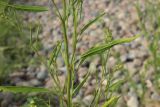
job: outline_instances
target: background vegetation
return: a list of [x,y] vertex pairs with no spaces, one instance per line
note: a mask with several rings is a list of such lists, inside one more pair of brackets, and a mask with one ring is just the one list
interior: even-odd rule
[[[159,95],[160,81],[159,76],[160,78],[160,41],[160,23],[159,0],[151,1],[153,0],[146,0],[143,8],[141,3],[136,3],[135,7],[137,10],[139,29],[140,33],[132,37],[116,39],[113,36],[112,32],[109,27],[104,25],[102,32],[103,40],[92,46],[79,55],[79,52],[77,55],[78,44],[82,39],[84,34],[90,27],[96,23],[104,23],[103,17],[107,16],[105,12],[99,13],[93,18],[89,19],[86,23],[82,21],[86,19],[83,15],[83,0],[63,0],[57,3],[55,0],[51,0],[50,4],[53,12],[60,21],[60,31],[62,38],[56,42],[49,52],[45,55],[41,54],[40,49],[44,48],[39,40],[38,36],[41,30],[40,25],[26,23],[21,15],[24,11],[37,13],[35,12],[42,12],[49,11],[48,7],[38,6],[24,5],[4,0],[0,0],[0,71],[0,82],[1,84],[0,89],[3,93],[7,92],[15,93],[18,99],[21,97],[25,100],[20,103],[25,107],[48,107],[53,106],[82,107],[80,106],[95,107],[101,106],[104,107],[113,107],[119,105],[119,100],[122,100],[123,89],[120,88],[127,82],[133,89],[128,91],[135,91],[137,96],[135,97],[132,96],[128,102],[128,97],[123,97],[126,102],[125,106],[132,107],[146,106],[150,100],[145,98],[149,91],[153,93],[153,97],[158,99]],[[147,45],[150,55],[144,62],[142,66],[145,69],[139,70],[142,92],[139,91],[138,83],[134,82],[130,71],[123,66],[125,66],[120,59],[121,56],[117,56],[117,63],[111,69],[108,65],[109,61],[114,50],[112,50],[114,46],[126,43],[131,43],[138,38],[143,38],[147,41]],[[45,66],[53,83],[51,88],[46,88],[42,87],[47,76],[36,74],[32,77],[20,77],[24,80],[30,78],[34,80],[35,76],[39,79],[33,86],[32,85],[10,86],[10,84],[5,84],[10,74],[13,74],[13,71],[20,71],[24,68],[28,68],[30,66],[36,65],[36,69],[31,72],[34,73],[39,68],[38,64],[46,65]],[[86,103],[80,99],[75,101],[73,100],[83,92],[85,86],[92,77],[95,81],[95,87],[92,92],[93,96],[90,102]],[[77,76],[79,69],[85,65],[91,59],[95,59],[99,58],[98,67],[91,62],[82,79]],[[65,70],[64,75],[64,82],[59,78],[61,73],[59,69],[58,61],[60,57],[64,63]],[[114,76],[120,71],[124,72],[125,77],[121,79],[115,79]],[[148,69],[153,69],[152,79],[147,77]],[[37,82],[45,80],[42,84]],[[18,97],[19,93],[24,93]],[[33,84],[35,81],[29,82]],[[28,95],[28,98],[23,96]],[[2,95],[6,97],[6,94]],[[32,96],[36,95],[36,97]]]

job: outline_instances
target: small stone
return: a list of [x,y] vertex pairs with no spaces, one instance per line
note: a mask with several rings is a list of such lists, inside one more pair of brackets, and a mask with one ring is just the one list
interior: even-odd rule
[[48,88],[52,88],[53,86],[53,80],[52,79],[48,79],[46,82],[45,87]]
[[106,86],[108,82],[107,83],[107,79],[105,79],[102,83],[102,85]]
[[141,78],[139,74],[137,74],[132,77],[134,82],[137,83],[138,83],[142,80],[140,80]]
[[23,81],[18,77],[14,78],[12,78],[11,84],[15,84],[19,82],[19,81]]
[[91,74],[95,74],[96,72],[96,63],[92,62],[91,62],[89,67],[89,71]]
[[34,67],[28,67],[27,70],[27,72],[35,72],[36,70],[36,68]]
[[87,106],[89,106],[91,103],[94,97],[93,95],[87,95],[89,96],[85,96],[83,99],[84,104]]
[[150,102],[146,102],[145,107],[159,107],[160,103],[159,101],[148,101]]
[[85,52],[87,49],[87,47],[82,45],[79,49],[79,53],[81,54]]
[[138,99],[136,98],[137,97],[131,96],[127,102],[127,106],[130,107],[139,107],[138,104]]
[[87,73],[88,69],[87,67],[80,67],[78,71],[78,76],[83,78]]
[[129,87],[130,87],[129,83],[125,83],[122,87],[122,93],[125,93],[129,91]]
[[16,86],[34,86],[29,82],[21,81],[17,83],[16,82]]
[[74,102],[72,103],[79,103],[81,101],[81,97],[78,95],[75,97],[74,97],[72,101]]
[[121,96],[118,100],[116,107],[125,107],[126,105],[124,100]]
[[128,60],[132,60],[136,57],[134,51],[135,50],[133,50],[129,52],[127,58],[128,56]]
[[58,68],[59,68],[64,66],[64,62],[62,58],[58,57],[56,61],[57,61]]
[[139,107],[138,97],[137,97],[136,93],[132,92],[134,91],[132,90],[128,93],[129,97],[128,95],[129,99],[127,99],[127,106],[130,107]]
[[[84,88],[87,88],[89,84],[88,82],[85,82],[83,85]],[[84,79],[80,80],[83,81],[83,80]]]
[[64,85],[66,80],[65,79],[65,75],[61,75],[59,76],[58,77],[58,78],[60,82],[59,86],[60,85],[62,88]]
[[35,78],[36,74],[36,67],[28,67],[26,71],[26,76],[29,78]]
[[129,62],[124,65],[125,67],[126,68],[127,68],[131,75],[135,74],[136,73],[138,69],[134,67],[134,66],[132,62]]
[[147,88],[153,89],[153,82],[152,84],[151,80],[146,80],[146,84]]
[[9,76],[12,77],[20,77],[24,76],[24,72],[14,72]]
[[93,93],[95,89],[93,86],[88,86],[87,89],[84,94],[86,96],[90,94],[94,94]]
[[[56,83],[52,80],[54,79],[47,79],[46,82],[45,87],[47,88],[51,88],[56,86]],[[63,87],[65,83],[65,75],[62,75],[58,76],[58,78],[60,83],[58,85],[61,87]]]
[[132,50],[127,54],[123,54],[120,58],[122,62],[132,62],[136,57],[135,51],[133,50]]
[[121,71],[116,71],[113,75],[114,78],[118,78],[122,76],[123,72]]
[[58,69],[59,71],[63,73],[67,73],[67,68],[66,67],[62,67]]
[[126,62],[127,60],[127,54],[126,56],[125,54],[120,57],[120,58],[122,62]]
[[113,68],[116,64],[116,59],[114,57],[110,57],[107,62],[108,62],[107,66],[110,66],[108,67]]
[[96,79],[92,79],[91,83],[92,85],[96,85],[97,81],[96,83]]
[[41,65],[40,70],[37,75],[37,78],[40,80],[44,80],[47,76],[47,70],[43,65],[42,67]]
[[142,61],[139,59],[134,59],[133,63],[135,67],[140,67],[142,65]]
[[126,53],[126,50],[124,46],[122,45],[117,45],[114,47],[112,48],[117,52],[118,52],[123,55],[124,54]]
[[158,93],[154,92],[151,96],[151,99],[155,101],[160,101],[160,95]]
[[30,80],[30,83],[34,86],[41,86],[42,84],[39,80],[35,79],[31,79],[33,80]]
[[30,78],[35,78],[36,74],[36,72],[28,71],[26,74],[27,77]]
[[131,96],[127,102],[127,106],[130,107],[140,107],[138,105],[138,101],[136,97]]
[[137,50],[135,54],[136,56],[137,54],[137,58],[141,58],[146,59],[148,56],[148,52],[144,50],[143,51],[139,51]]

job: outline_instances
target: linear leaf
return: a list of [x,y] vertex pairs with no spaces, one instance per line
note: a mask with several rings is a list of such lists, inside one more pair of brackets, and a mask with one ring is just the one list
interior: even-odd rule
[[98,89],[98,92],[96,96],[95,103],[95,107],[97,107],[101,96],[102,94],[101,89]]
[[98,90],[95,90],[94,95],[94,97],[89,107],[92,107],[96,102],[98,96],[99,98],[100,93],[100,89],[96,89]]
[[90,74],[89,71],[83,80],[73,91],[73,95],[74,95],[79,92],[79,91],[87,80]]
[[1,6],[5,6],[13,8],[19,10],[27,11],[38,12],[46,11],[49,9],[43,6],[32,6],[24,5],[14,4],[12,5],[5,2],[0,1],[0,4]]
[[38,93],[43,92],[49,92],[49,90],[44,88],[33,87],[19,86],[0,86],[0,91],[7,92],[20,93],[29,93],[34,92]]
[[89,27],[94,23],[99,20],[99,19],[105,15],[105,13],[103,13],[99,15],[98,16],[91,20],[84,26],[83,27],[80,31],[79,35],[80,33],[80,35]]
[[49,62],[49,66],[51,66],[52,63],[56,61],[57,58],[61,48],[62,42],[58,42],[56,46],[53,50],[51,54]]
[[119,98],[120,97],[114,96],[112,97],[101,106],[104,107],[111,107],[111,105],[115,105],[117,102]]
[[84,60],[88,57],[98,54],[102,53],[107,50],[111,48],[116,45],[124,43],[127,43],[132,41],[139,37],[141,35],[138,35],[133,37],[120,39],[111,41],[111,42],[100,45],[89,49],[88,51],[81,55],[81,60]]
[[120,80],[114,83],[110,86],[109,90],[113,91],[112,92],[118,89],[124,81],[125,80]]

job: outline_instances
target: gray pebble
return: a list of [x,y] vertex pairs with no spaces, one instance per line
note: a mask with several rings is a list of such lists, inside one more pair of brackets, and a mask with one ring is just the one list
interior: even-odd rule
[[17,86],[31,86],[33,85],[29,82],[23,81],[19,81],[21,82],[17,82],[16,85]]
[[34,86],[41,86],[42,84],[39,80],[35,79],[31,79],[33,80],[30,80],[30,83]]
[[83,98],[83,103],[84,101],[85,105],[89,106],[91,103],[94,97],[93,95],[88,95]]
[[47,69],[43,66],[42,65],[39,72],[38,72],[36,77],[40,80],[44,80],[47,76]]

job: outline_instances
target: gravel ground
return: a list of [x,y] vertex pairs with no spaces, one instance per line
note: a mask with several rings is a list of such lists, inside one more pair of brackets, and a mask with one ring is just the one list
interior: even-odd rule
[[[94,45],[94,44],[103,40],[103,36],[97,36],[99,35],[103,35],[102,27],[103,28],[108,26],[112,31],[113,35],[112,37],[116,39],[124,37],[130,37],[135,34],[139,33],[138,22],[138,18],[134,4],[135,4],[137,0],[84,0],[84,6],[83,8],[85,20],[84,19],[82,25],[90,19],[95,17],[98,13],[103,10],[108,14],[104,18],[103,27],[101,23],[97,23],[91,26],[84,34],[83,38],[78,44],[77,55],[78,55]],[[131,86],[130,85],[130,81],[126,81],[126,83],[121,86],[120,94],[122,96],[119,101],[117,107],[140,107],[141,103],[142,103],[139,98],[139,94],[143,93],[143,84],[141,80],[141,74],[144,70],[144,66],[146,62],[146,59],[150,57],[150,54],[147,47],[147,42],[143,36],[130,43],[116,46],[111,50],[111,56],[108,61],[108,65],[111,70],[118,62],[124,63],[124,69],[127,69],[128,71],[121,70],[116,72],[113,78],[119,79],[123,79],[127,78],[125,73],[128,72],[131,78],[133,83],[136,84],[136,88]],[[41,32],[39,36],[41,39],[43,44],[43,48],[41,52],[44,55],[48,56],[48,53],[52,51],[53,47],[57,41],[61,39],[60,21],[55,16],[51,9],[50,11],[42,13],[31,13],[27,14],[25,19],[29,22],[36,21],[39,19],[43,27]],[[14,85],[27,86],[42,86],[47,88],[52,87],[52,82],[47,72],[47,69],[42,64],[37,68],[31,66],[27,68],[20,71],[15,72],[10,75],[10,80],[11,80],[10,84]],[[146,78],[144,79],[147,89],[145,92],[145,100],[150,103],[145,104],[145,107],[160,107],[160,96],[158,92],[154,89],[154,85],[152,84],[153,72],[153,68],[147,70],[146,74]],[[93,92],[95,88],[95,79],[91,78],[84,86],[84,90],[72,100],[76,102],[81,99],[83,103],[87,105],[93,98]],[[14,104],[16,107],[16,103],[12,104],[13,95],[9,93],[4,94],[3,96],[0,92],[1,107],[13,107]],[[59,78],[63,84],[65,80],[64,75],[66,70],[63,61],[60,56],[58,59],[58,64],[59,70],[62,72],[60,76],[59,74]],[[86,65],[81,67],[78,73],[79,80],[83,79],[84,76],[89,67]],[[38,0],[34,0],[35,4],[45,5],[48,6],[48,0],[42,0],[39,3]],[[93,62],[91,64],[89,61],[89,66],[93,65],[98,66],[99,62],[99,58],[95,58],[94,60],[89,60]],[[25,0],[26,3],[31,0]],[[144,0],[140,0],[143,4]],[[72,22],[68,25],[72,26]],[[94,69],[99,69],[98,67]]]

